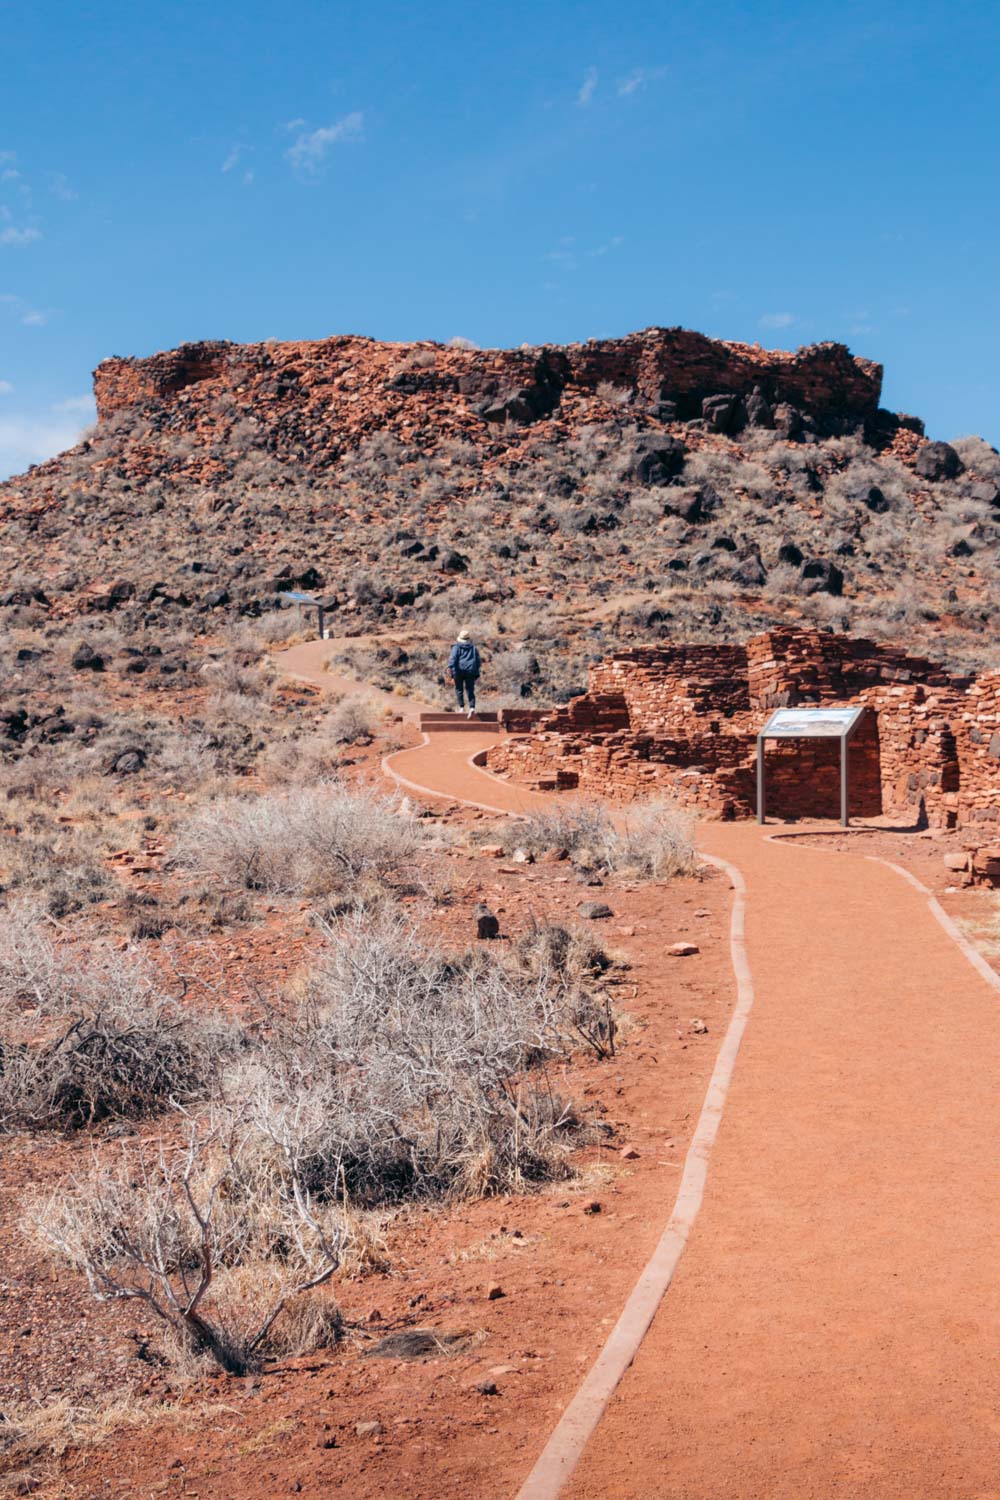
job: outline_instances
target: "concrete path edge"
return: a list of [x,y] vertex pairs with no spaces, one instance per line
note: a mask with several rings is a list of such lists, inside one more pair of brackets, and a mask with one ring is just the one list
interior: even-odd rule
[[745,938],[746,884],[740,869],[721,858],[702,853],[700,857],[728,875],[734,893],[730,924],[731,959],[737,986],[736,1004],[717,1057],[699,1118],[686,1157],[682,1177],[669,1221],[607,1341],[519,1491],[516,1500],[554,1500],[572,1474],[624,1374],[633,1361],[672,1280],[703,1201],[710,1155],[717,1135],[742,1039],[755,997]]

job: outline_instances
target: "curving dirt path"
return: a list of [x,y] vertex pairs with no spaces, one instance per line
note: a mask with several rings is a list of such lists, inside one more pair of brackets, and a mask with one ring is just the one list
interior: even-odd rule
[[[1000,1089],[1000,995],[929,911],[926,893],[882,861],[769,840],[752,824],[708,824],[702,828],[702,848],[739,866],[748,884],[747,950],[757,996],[712,1154],[703,1206],[667,1294],[574,1472],[554,1470],[525,1494],[582,1500],[856,1500],[1000,1500]],[[476,737],[443,737],[390,758],[388,770],[429,790],[516,813],[525,795],[468,765]]]

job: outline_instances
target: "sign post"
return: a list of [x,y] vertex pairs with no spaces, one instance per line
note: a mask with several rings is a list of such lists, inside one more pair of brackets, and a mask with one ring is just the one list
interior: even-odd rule
[[840,820],[843,827],[849,826],[849,743],[866,712],[865,706],[832,706],[825,707],[807,707],[774,710],[758,736],[757,753],[757,819],[762,825],[766,817],[765,745],[767,739],[840,739]]
[[294,603],[304,606],[315,608],[317,612],[317,626],[319,639],[325,639],[325,623],[326,605],[311,595],[303,592],[287,590],[281,593],[280,597]]

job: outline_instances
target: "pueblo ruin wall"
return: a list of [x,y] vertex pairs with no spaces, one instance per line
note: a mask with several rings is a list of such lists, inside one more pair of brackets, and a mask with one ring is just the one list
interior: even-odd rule
[[[588,692],[548,715],[507,714],[508,736],[488,754],[489,768],[545,788],[571,788],[625,802],[662,794],[700,813],[725,818],[754,816],[756,792],[756,737],[773,708],[812,704],[861,704],[870,710],[850,745],[851,812],[858,816],[895,815],[904,823],[968,829],[980,843],[1000,840],[1000,672],[958,679],[933,663],[866,640],[782,628],[751,639],[745,646],[671,645],[628,648],[591,669]],[[839,742],[787,741],[767,743],[768,812],[780,816],[837,817],[839,810]]]

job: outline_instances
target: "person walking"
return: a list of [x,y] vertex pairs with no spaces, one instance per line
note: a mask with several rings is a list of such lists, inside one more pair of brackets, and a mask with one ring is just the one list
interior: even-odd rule
[[480,674],[481,664],[480,654],[467,629],[462,629],[450,651],[448,667],[455,685],[458,707],[460,711],[464,709],[466,697],[468,702],[468,719],[474,715],[476,703],[475,684]]

